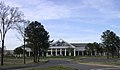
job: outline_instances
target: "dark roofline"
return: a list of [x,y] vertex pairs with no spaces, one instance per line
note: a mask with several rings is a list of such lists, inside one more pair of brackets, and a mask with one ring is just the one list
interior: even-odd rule
[[87,45],[89,43],[69,43],[72,44],[83,44]]

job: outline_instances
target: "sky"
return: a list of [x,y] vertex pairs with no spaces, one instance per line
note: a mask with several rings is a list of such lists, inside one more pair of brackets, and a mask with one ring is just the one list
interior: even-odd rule
[[[100,37],[101,39],[102,32],[107,31],[105,30],[110,30],[114,32],[119,36],[120,36],[120,0],[0,0],[6,2],[4,3],[13,7],[19,7],[19,10],[23,12],[25,17],[25,19],[27,19],[31,21],[37,21],[41,22],[41,23],[49,33],[50,37],[50,40],[55,40],[62,39],[70,43],[82,43],[97,42],[101,42]],[[7,34],[5,42],[6,49],[10,49],[12,50],[17,47],[23,44],[17,37],[18,36],[17,31],[13,30],[10,30]]]

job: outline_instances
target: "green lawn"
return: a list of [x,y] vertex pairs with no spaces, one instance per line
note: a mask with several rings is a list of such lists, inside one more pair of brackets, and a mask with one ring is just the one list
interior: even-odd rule
[[80,56],[82,57],[77,57],[72,60],[80,63],[94,64],[107,65],[109,65],[120,66],[120,58],[111,58],[107,59],[107,57],[101,56]]
[[29,70],[77,70],[79,69],[65,67],[61,66],[49,66],[51,67],[40,68],[36,68],[26,69]]
[[[18,65],[23,64],[23,58],[10,57],[4,57],[4,65]],[[31,63],[33,62],[32,58],[26,58],[26,64]]]
[[[23,58],[18,57],[20,58],[12,57],[4,57],[4,65],[2,66],[0,65],[1,68],[9,68],[13,67],[26,66],[27,63],[28,64],[33,63],[33,58],[31,57],[26,57],[26,64],[25,63],[24,65]],[[40,62],[38,63],[46,62],[48,60],[46,59],[40,59]],[[0,63],[1,63],[1,62],[0,61]]]
[[[120,66],[120,58],[114,58],[106,59],[108,58],[101,56],[103,57],[99,56],[94,57],[96,56],[75,56],[77,57],[71,56],[65,56],[67,57],[63,56],[54,56],[52,57],[40,57],[40,62],[44,62],[50,59],[59,59],[68,60],[75,61],[81,63],[97,64],[111,65],[115,65]],[[1,67],[5,67],[20,66],[24,66],[23,62],[23,58],[8,57],[4,57],[4,66],[0,66]],[[26,57],[26,64],[32,63],[33,62],[33,58],[31,57]]]

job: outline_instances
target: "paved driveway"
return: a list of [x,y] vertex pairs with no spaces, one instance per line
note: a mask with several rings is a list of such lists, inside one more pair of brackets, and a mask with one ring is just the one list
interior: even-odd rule
[[47,63],[45,64],[50,65],[60,65],[73,68],[77,68],[79,70],[120,70],[120,68],[115,67],[111,67],[101,66],[89,65],[79,64],[75,62],[63,60],[51,60]]
[[[7,69],[3,69],[6,70],[22,70],[23,68],[32,67],[43,67],[54,66],[58,66],[59,65],[73,68],[77,68],[79,70],[120,70],[120,68],[114,67],[98,66],[93,65],[89,65],[79,64],[77,63],[72,61],[62,60],[50,60],[46,63],[40,64],[31,65],[31,66],[22,67]],[[0,69],[0,70],[4,70],[2,69]]]

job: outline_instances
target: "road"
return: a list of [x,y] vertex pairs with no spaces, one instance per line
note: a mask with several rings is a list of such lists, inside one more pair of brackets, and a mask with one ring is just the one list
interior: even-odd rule
[[114,67],[101,66],[91,65],[80,64],[72,61],[62,60],[49,60],[47,63],[37,64],[31,66],[21,67],[16,68],[4,69],[0,69],[1,70],[21,70],[25,68],[32,67],[43,67],[54,66],[58,66],[59,65],[67,67],[76,68],[79,70],[120,70],[120,68]]
[[51,60],[47,63],[45,64],[48,65],[52,65],[52,66],[56,65],[60,65],[68,67],[77,68],[79,70],[120,70],[120,68],[115,67],[111,67],[101,66],[89,65],[79,64],[75,62],[63,60]]

